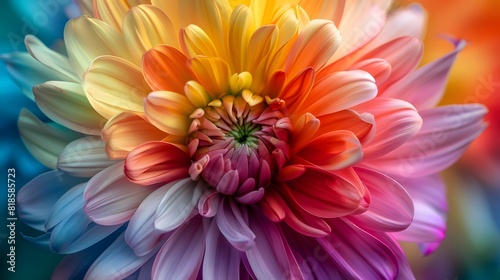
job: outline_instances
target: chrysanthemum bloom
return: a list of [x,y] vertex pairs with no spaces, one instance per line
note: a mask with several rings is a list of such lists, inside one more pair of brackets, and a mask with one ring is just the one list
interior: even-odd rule
[[[82,17],[69,22],[64,33],[68,58],[44,48],[34,37],[27,37],[27,45],[34,57],[54,70],[64,82],[48,82],[35,88],[36,102],[49,117],[73,130],[89,135],[68,144],[57,156],[58,171],[36,178],[19,195],[21,214],[29,223],[48,232],[37,240],[68,254],[91,246],[116,231],[115,235],[63,261],[54,277],[67,277],[86,272],[87,279],[125,278],[130,275],[140,278],[171,279],[231,279],[244,278],[269,279],[407,279],[413,276],[398,241],[419,242],[424,253],[432,253],[444,236],[446,205],[443,186],[437,173],[451,165],[485,126],[481,121],[486,109],[479,105],[434,107],[440,99],[450,66],[465,42],[455,41],[455,51],[417,70],[422,51],[421,38],[425,22],[424,12],[416,5],[386,16],[391,1],[187,1],[152,1],[152,5],[136,5],[138,1],[94,2],[94,18]],[[101,253],[98,249],[111,240],[112,244]],[[42,145],[29,136],[26,143]],[[42,190],[47,181],[59,183]],[[99,256],[92,264],[88,255]]]

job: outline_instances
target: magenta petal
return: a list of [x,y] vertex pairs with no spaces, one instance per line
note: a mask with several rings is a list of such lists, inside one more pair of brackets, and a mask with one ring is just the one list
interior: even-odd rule
[[239,207],[234,201],[228,198],[221,201],[217,215],[214,217],[221,232],[232,245],[238,250],[245,251],[254,246],[255,235],[248,226],[248,217],[246,206]]
[[196,279],[202,262],[205,244],[205,239],[203,227],[203,223],[200,217],[198,216],[178,229],[165,243],[158,253],[154,262],[152,272],[152,279],[162,280],[165,279]]
[[89,217],[95,222],[102,225],[115,225],[123,223],[130,219],[139,205],[157,186],[140,186],[129,181],[123,173],[124,163],[120,162],[105,169],[93,177],[88,183],[84,193],[85,201],[85,210]]
[[220,232],[215,220],[212,221],[206,235],[206,242],[203,266],[203,279],[209,280],[230,279],[238,279],[240,266],[240,262],[239,251],[232,247]]
[[465,47],[466,42],[462,40],[456,43],[453,51],[446,55],[418,69],[391,86],[380,95],[382,96],[395,98],[405,100],[413,104],[418,110],[435,107],[442,98],[449,74],[451,68],[458,54]]
[[257,279],[304,279],[296,260],[293,255],[289,245],[282,233],[277,224],[270,221],[257,213],[253,213],[250,217],[250,226],[255,234],[255,246],[246,252],[246,257],[251,268]]
[[476,104],[470,105],[453,105],[441,107],[420,111],[423,121],[423,126],[417,135],[390,153],[382,157],[367,163],[370,167],[386,174],[390,174],[395,176],[414,177],[422,177],[435,174],[451,166],[463,153],[471,141],[473,141],[484,129],[483,117],[487,111],[484,106]]
[[358,215],[353,215],[348,218],[361,227],[381,231],[400,231],[405,229],[412,223],[414,212],[414,208],[412,199],[406,190],[395,180],[381,173],[372,170],[357,168],[356,172],[368,189],[371,197],[369,206],[366,212]]
[[316,238],[323,249],[325,253],[329,255],[337,265],[338,268],[345,278],[350,279],[394,279],[397,277],[399,268],[398,260],[394,253],[386,244],[367,232],[352,224],[344,222],[340,219],[334,219],[330,224],[332,228],[332,233],[329,237]]

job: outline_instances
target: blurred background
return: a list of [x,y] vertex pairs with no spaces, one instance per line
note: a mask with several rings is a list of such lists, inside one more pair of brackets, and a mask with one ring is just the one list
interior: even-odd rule
[[[415,245],[405,244],[416,279],[500,279],[500,148],[498,144],[500,134],[500,0],[422,0],[418,2],[426,9],[429,17],[423,65],[451,51],[451,44],[443,39],[444,35],[468,40],[469,44],[460,54],[452,71],[443,104],[484,103],[489,109],[487,120],[490,126],[472,145],[462,159],[454,166],[443,174],[448,186],[449,210],[447,237],[437,251],[429,256],[422,256]],[[49,46],[57,47],[72,7],[66,7],[72,0],[0,0],[0,53],[26,50],[23,41],[25,35],[34,34]],[[20,139],[16,123],[21,108],[27,108],[43,120],[43,116],[30,99],[25,96],[7,74],[7,66],[0,61],[0,114],[2,134],[0,141],[1,172],[7,173],[7,168],[16,168],[16,184],[18,189],[38,174],[47,170],[27,152]],[[8,232],[6,228],[0,227],[0,256],[1,264],[0,279],[48,279],[61,257],[37,248],[23,240],[19,233],[31,233],[30,229],[17,220],[16,257],[16,274],[6,271],[7,238]],[[0,220],[6,221],[7,189],[0,191]],[[396,7],[405,6],[416,1],[396,1]]]

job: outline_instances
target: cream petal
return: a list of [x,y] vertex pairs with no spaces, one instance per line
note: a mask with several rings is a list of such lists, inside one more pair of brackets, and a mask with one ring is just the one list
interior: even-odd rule
[[129,60],[131,59],[130,55],[125,45],[122,35],[116,30],[105,22],[95,19],[84,16],[69,21],[66,25],[64,32],[64,37],[67,51],[71,62],[78,76],[81,77],[96,57],[103,55],[114,55]]
[[115,0],[111,1],[105,0],[94,0],[93,5],[96,17],[96,18],[100,19],[105,22],[111,26],[116,30],[121,30],[122,22],[123,17],[130,8],[126,0]]
[[107,157],[105,149],[105,144],[100,137],[92,136],[82,138],[78,139],[68,144],[58,157],[57,165],[58,169],[73,176],[82,177],[92,177],[104,169],[116,163],[116,161],[111,160]]
[[159,8],[149,5],[142,5],[131,8],[124,16],[122,29],[124,39],[131,54],[133,56],[134,62],[140,62],[144,53],[158,45],[162,45],[165,44],[171,46],[178,47],[179,43],[177,37],[178,32],[174,28],[170,20]]
[[93,62],[84,76],[83,87],[90,103],[99,114],[108,119],[124,111],[143,112],[143,100],[151,90],[144,79],[140,68],[124,59],[113,56],[100,56]]
[[57,81],[51,81],[35,86],[33,89],[35,100],[40,109],[50,118],[56,122],[61,124],[73,130],[86,134],[99,135],[102,127],[106,120],[94,110],[87,99],[81,85],[76,83]]
[[76,75],[68,58],[65,56],[54,51],[50,49],[46,46],[36,37],[32,35],[27,35],[25,38],[25,42],[28,52],[36,59],[43,64],[53,69],[58,78],[64,81],[78,82],[82,79]]
[[55,169],[57,165],[57,159],[60,154],[68,143],[80,137],[80,134],[79,134],[56,125],[50,126],[42,122],[33,114],[26,109],[22,109],[18,121],[18,125],[21,138],[26,146],[33,156],[43,164],[51,169]]

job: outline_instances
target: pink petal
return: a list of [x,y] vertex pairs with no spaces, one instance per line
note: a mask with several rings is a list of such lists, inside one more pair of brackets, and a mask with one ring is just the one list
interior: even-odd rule
[[414,177],[421,177],[437,173],[447,168],[455,162],[463,153],[471,141],[473,141],[484,129],[483,117],[486,113],[485,106],[472,104],[470,105],[454,105],[425,110],[420,112],[423,119],[423,127],[417,135],[395,150],[388,154],[378,159],[369,162],[369,166],[374,168],[387,174],[392,174],[396,176]]
[[451,68],[458,54],[466,45],[465,41],[460,41],[455,44],[455,49],[448,54],[418,69],[399,81],[392,85],[388,89],[381,93],[381,96],[395,98],[405,100],[413,104],[418,110],[435,107],[442,98]]
[[338,268],[345,278],[350,279],[394,279],[397,277],[399,268],[398,259],[388,245],[378,239],[372,235],[353,224],[344,222],[340,219],[334,219],[330,224],[332,227],[332,235],[316,239],[326,254],[336,263]]
[[124,163],[120,162],[105,169],[93,177],[87,184],[84,195],[85,199],[85,210],[90,219],[99,224],[104,225],[117,225],[128,221],[132,216],[141,203],[157,186],[140,186],[129,181],[123,173]]
[[154,262],[152,272],[152,279],[189,279],[193,280],[197,277],[203,258],[205,243],[205,238],[202,219],[197,217],[185,224],[174,233],[163,246],[158,253]]
[[221,232],[233,247],[241,251],[245,251],[254,246],[255,235],[248,226],[248,215],[246,206],[240,206],[230,198],[221,200],[221,201],[217,215],[214,217]]
[[304,279],[297,262],[292,253],[289,245],[280,229],[277,225],[257,213],[250,214],[250,227],[255,234],[255,246],[246,251],[246,256],[252,271],[255,275],[257,279],[290,279],[293,275],[297,279]]
[[240,262],[239,251],[234,248],[224,237],[220,232],[215,220],[212,221],[206,235],[206,239],[205,252],[203,266],[203,279],[211,280],[226,279],[239,279]]
[[370,113],[375,117],[376,132],[373,139],[364,145],[363,150],[364,155],[363,158],[364,161],[384,155],[400,146],[418,133],[422,124],[422,119],[416,110],[411,104],[401,100],[386,98],[377,98],[358,106],[354,109],[359,113]]
[[158,141],[153,141],[141,145],[129,153],[125,160],[125,173],[129,180],[135,183],[143,185],[148,185],[158,183],[167,183],[179,179],[184,178],[188,176],[188,170],[191,162],[186,152],[174,145],[166,142]]
[[367,211],[359,215],[351,215],[348,219],[363,228],[367,228],[379,231],[400,231],[406,229],[412,221],[414,213],[414,208],[412,199],[405,189],[395,180],[381,173],[367,169],[355,168],[359,177],[369,190],[371,198],[369,207]]

